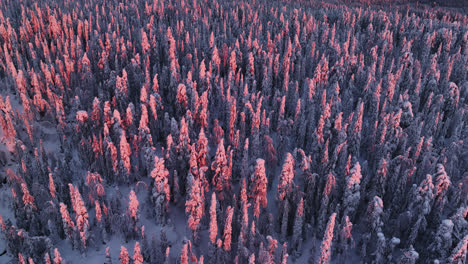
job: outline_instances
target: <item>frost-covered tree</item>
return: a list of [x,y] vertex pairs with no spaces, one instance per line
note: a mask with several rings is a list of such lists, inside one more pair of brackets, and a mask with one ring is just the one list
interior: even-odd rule
[[346,185],[343,198],[344,215],[348,215],[352,219],[353,219],[360,201],[360,184],[362,176],[361,173],[361,167],[358,161],[350,171],[350,173],[346,179]]
[[57,264],[63,264],[63,260],[60,253],[56,247],[54,250],[54,263]]
[[267,187],[268,181],[265,172],[265,161],[262,159],[257,159],[256,162],[255,170],[251,177],[250,182],[250,192],[249,196],[254,199],[254,201],[258,200],[262,208],[266,208],[267,204]]
[[286,157],[281,173],[279,177],[279,182],[278,187],[277,198],[280,202],[286,199],[291,194],[294,184],[293,179],[294,181],[294,161],[293,157],[290,153],[286,153]]
[[448,256],[448,252],[452,245],[452,237],[453,227],[454,227],[453,223],[450,219],[446,219],[441,222],[438,228],[433,240],[430,245],[428,249],[436,258],[440,259],[444,259]]
[[131,189],[129,196],[129,204],[128,208],[130,216],[135,221],[139,220],[138,219],[138,213],[139,203],[136,195],[134,191],[132,190]]
[[229,207],[225,210],[227,210],[227,214],[225,223],[224,227],[223,238],[223,247],[225,251],[229,251],[231,250],[232,232],[232,222],[234,210],[234,208]]
[[334,188],[336,187],[336,181],[335,177],[331,171],[327,176],[326,182],[323,191],[321,200],[320,205],[318,220],[318,225],[320,230],[324,230],[327,222],[327,217],[329,209],[330,197]]
[[119,256],[120,264],[130,264],[130,258],[129,254],[127,250],[124,246],[121,246],[120,254]]
[[452,251],[451,255],[448,257],[447,262],[450,263],[462,263],[462,264],[466,263],[466,261],[468,250],[467,248],[468,244],[468,235],[465,235],[458,243],[457,245]]
[[368,206],[366,215],[368,219],[367,220],[367,228],[370,232],[374,232],[383,226],[383,221],[382,217],[383,211],[383,202],[380,197],[376,196],[375,196]]
[[105,262],[103,263],[108,264],[112,264],[112,259],[110,253],[110,249],[108,246],[106,249],[106,253]]
[[121,172],[124,174],[121,176],[125,178],[121,179],[124,180],[128,182],[128,178],[127,174],[129,174],[131,170],[131,163],[130,159],[131,155],[131,148],[127,140],[125,130],[122,130],[122,134],[120,140],[120,151],[121,161],[123,164],[124,169],[125,167],[126,172]]
[[448,177],[444,167],[442,164],[437,164],[437,171],[434,176],[435,180],[434,189],[434,204],[432,208],[433,217],[437,219],[434,221],[438,221],[438,220],[442,214],[444,207],[447,202],[447,193],[449,188],[451,184],[450,178]]
[[302,197],[296,211],[293,229],[292,243],[291,246],[293,248],[294,252],[298,253],[302,251],[303,235],[304,212],[304,204],[303,199]]
[[331,259],[332,245],[334,229],[336,216],[336,213],[333,213],[330,217],[326,228],[324,237],[320,246],[320,251],[319,256],[317,261],[322,264],[330,263]]
[[354,240],[351,232],[352,232],[353,225],[350,221],[348,216],[346,216],[342,219],[342,223],[340,225],[340,230],[338,234],[337,249],[337,250],[341,255],[340,254],[340,259],[342,260],[346,259],[347,256],[349,256],[349,252],[354,246]]
[[168,203],[170,199],[169,173],[165,166],[164,159],[155,156],[154,161],[154,167],[151,173],[151,177],[154,178],[154,186],[152,192],[152,200],[155,204],[155,212],[156,218],[158,222],[164,223],[167,217],[168,209]]
[[409,248],[404,251],[398,263],[403,264],[415,264],[419,258],[419,254],[418,252],[414,250],[413,246],[411,245]]
[[220,140],[214,159],[211,165],[211,169],[214,174],[212,179],[212,183],[216,190],[219,199],[222,200],[229,194],[230,188],[230,183],[227,177],[228,171],[228,163],[226,154],[224,146],[224,140]]
[[187,243],[185,243],[182,247],[182,249],[180,257],[180,262],[178,263],[183,264],[189,264],[188,247]]
[[143,264],[143,256],[142,256],[139,242],[136,242],[134,247],[133,262],[135,264]]

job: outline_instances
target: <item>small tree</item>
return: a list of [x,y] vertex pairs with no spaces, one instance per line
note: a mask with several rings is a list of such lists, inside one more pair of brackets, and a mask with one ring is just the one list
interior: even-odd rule
[[135,223],[138,219],[138,213],[139,203],[136,195],[134,191],[132,190],[131,189],[129,196],[129,205],[128,209],[130,217],[132,218]]
[[468,244],[468,235],[465,235],[459,242],[455,248],[453,250],[450,256],[447,261],[454,264],[456,263],[460,263],[462,264],[466,263],[467,254],[468,252],[467,248]]
[[119,258],[120,262],[120,264],[130,264],[130,259],[129,254],[127,250],[124,246],[121,246],[120,254]]
[[142,256],[139,242],[137,242],[135,243],[133,259],[133,264],[143,264],[143,256]]
[[60,253],[56,247],[54,250],[54,263],[57,264],[62,264],[63,262],[62,258],[60,254]]
[[204,214],[204,198],[202,194],[203,190],[200,182],[198,178],[194,178],[190,191],[189,198],[185,204],[186,208],[185,210],[188,215],[188,225],[192,232],[193,238],[195,242],[198,238],[198,230],[200,223],[201,219]]

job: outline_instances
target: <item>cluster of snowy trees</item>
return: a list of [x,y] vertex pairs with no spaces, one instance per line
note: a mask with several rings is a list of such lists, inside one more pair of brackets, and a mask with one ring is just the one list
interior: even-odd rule
[[[20,263],[65,263],[68,257],[57,249],[65,242],[85,257],[93,250],[102,250],[102,261],[107,264],[174,263],[346,263],[465,263],[468,243],[468,105],[468,15],[454,10],[401,7],[384,10],[302,2],[205,0],[51,1],[1,1],[0,7],[0,134],[2,138],[1,179],[11,200],[12,217],[0,216],[1,238],[6,242],[8,255]],[[134,247],[121,246],[116,257],[107,243],[116,237]],[[179,229],[181,220],[185,237],[177,243],[168,239],[170,230]],[[152,226],[163,229],[156,235]]]

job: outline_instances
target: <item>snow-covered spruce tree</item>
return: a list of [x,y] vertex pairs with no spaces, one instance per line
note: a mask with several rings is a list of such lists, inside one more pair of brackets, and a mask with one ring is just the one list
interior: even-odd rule
[[211,169],[214,174],[212,180],[212,184],[215,188],[218,198],[222,201],[229,195],[230,189],[230,183],[226,179],[228,167],[227,157],[224,146],[224,140],[220,140],[213,162],[211,164]]
[[441,222],[438,228],[433,240],[428,248],[431,254],[434,259],[445,259],[449,252],[448,252],[452,244],[452,235],[454,224],[450,219],[446,219]]
[[302,197],[297,208],[297,210],[295,216],[291,246],[293,250],[294,254],[299,255],[302,250],[303,240],[303,235],[304,213],[304,202]]
[[110,253],[110,249],[108,246],[106,249],[106,253],[105,262],[103,263],[108,264],[112,264],[112,259]]
[[407,240],[407,245],[413,244],[417,237],[419,233],[423,232],[426,228],[427,224],[426,216],[428,215],[431,210],[432,203],[434,198],[434,186],[432,182],[432,175],[427,174],[425,179],[421,182],[419,186],[410,193],[410,200],[408,208],[410,213],[412,214],[411,221],[412,219],[412,227]]
[[216,194],[214,191],[212,194],[210,207],[209,210],[210,217],[209,230],[209,238],[210,242],[208,246],[208,257],[210,262],[208,263],[214,263],[215,258],[215,254],[217,245],[216,245],[218,233],[217,212],[217,207]]
[[127,250],[124,246],[121,246],[120,254],[119,256],[120,264],[130,264],[130,258],[129,254]]
[[131,222],[130,222],[135,232],[137,231],[137,222],[139,218],[139,202],[137,197],[134,191],[132,190],[131,190],[129,195],[128,214],[129,217]]
[[240,168],[240,177],[243,178],[248,178],[250,173],[250,169],[249,162],[250,164],[249,149],[249,138],[246,138],[245,141],[243,148],[242,154],[242,158],[239,166]]
[[343,203],[344,211],[343,215],[348,215],[352,221],[354,218],[360,199],[360,184],[362,176],[361,173],[361,167],[358,161],[351,170],[346,180],[346,184],[343,199]]
[[336,186],[336,181],[335,177],[331,171],[327,176],[326,182],[323,190],[322,197],[320,204],[319,214],[318,219],[318,225],[319,229],[318,234],[321,234],[325,228],[327,221],[327,217],[329,210],[330,197],[333,191]]
[[205,135],[203,127],[200,130],[198,137],[197,146],[197,162],[199,167],[207,166],[209,164],[208,155],[209,150],[208,145],[208,141]]
[[218,233],[217,214],[217,209],[216,194],[214,193],[212,193],[210,209],[209,210],[210,216],[209,233],[209,237],[210,241],[213,245],[216,244],[216,240]]
[[294,187],[294,160],[293,156],[289,153],[287,153],[279,179],[277,195],[277,200],[281,202],[282,201],[290,199],[291,193]]
[[122,130],[122,134],[120,140],[120,153],[121,161],[120,159],[121,164],[119,166],[124,168],[120,170],[121,183],[122,182],[129,182],[129,179],[131,171],[131,159],[130,161],[131,155],[131,148],[127,140],[125,130]]
[[320,246],[320,250],[319,255],[317,261],[317,263],[324,264],[330,263],[331,259],[332,246],[334,227],[335,225],[336,213],[333,213],[330,217],[326,228],[324,237]]
[[199,179],[194,178],[191,187],[190,192],[185,204],[185,211],[188,216],[188,226],[192,232],[193,241],[198,241],[198,231],[201,219],[204,215],[204,194],[203,187]]
[[262,208],[266,208],[267,204],[267,187],[268,181],[265,172],[265,161],[262,159],[257,159],[255,168],[254,172],[251,176],[250,181],[250,188],[249,195],[252,199],[260,204]]
[[54,250],[54,259],[53,259],[55,264],[62,264],[63,262],[63,260],[60,253],[56,247]]
[[142,256],[139,242],[136,242],[134,247],[133,262],[135,264],[143,264],[143,256]]
[[375,250],[373,254],[375,257],[374,262],[377,263],[385,263],[386,260],[385,255],[385,251],[387,246],[386,243],[386,239],[383,233],[382,232],[378,232],[377,235],[377,239],[376,243],[377,243]]
[[466,260],[468,251],[467,246],[468,248],[468,235],[465,235],[458,243],[457,245],[452,251],[451,255],[447,258],[447,262],[450,263],[462,263],[462,264],[466,263]]
[[290,203],[292,199],[292,193],[294,186],[294,160],[293,156],[289,153],[287,153],[279,179],[277,194],[277,202],[280,213],[280,224],[281,234],[284,240],[286,238],[288,225]]
[[89,218],[88,213],[78,189],[71,184],[69,184],[70,193],[73,209],[75,213],[75,218],[77,231],[79,235],[78,235],[76,240],[82,241],[74,244],[79,247],[82,252],[86,247],[86,242],[89,235],[88,231],[89,229],[89,224],[88,220]]
[[273,172],[278,160],[277,155],[277,153],[275,147],[273,143],[273,139],[270,136],[266,135],[264,137],[264,147],[265,147],[264,151],[264,155],[266,163],[267,173],[269,181],[270,182],[272,183],[274,174]]
[[373,233],[383,226],[383,221],[382,217],[383,211],[383,202],[380,197],[376,196],[375,195],[373,199],[369,204],[367,210],[366,217],[367,215],[367,228],[369,231],[369,233]]
[[349,252],[354,246],[354,240],[351,232],[353,227],[353,225],[350,221],[348,216],[346,216],[342,218],[342,222],[340,225],[340,230],[338,236],[337,247],[337,251],[340,255],[340,260],[343,261],[349,256],[350,252]]
[[401,264],[416,264],[418,259],[419,259],[419,253],[415,251],[412,245],[410,245],[409,248],[404,251],[398,263]]
[[157,223],[165,223],[167,219],[168,207],[168,203],[170,199],[169,173],[164,164],[164,159],[159,157],[155,156],[154,161],[154,167],[151,173],[151,177],[154,178],[154,186],[152,190],[152,200],[154,204],[155,208],[155,213]]
[[227,252],[231,251],[232,233],[232,222],[234,210],[234,208],[229,207],[226,209],[227,214],[225,223],[224,227],[223,238],[223,249]]
[[447,202],[447,193],[449,188],[451,184],[450,178],[448,177],[444,167],[442,164],[437,164],[437,171],[434,176],[435,180],[434,189],[434,204],[432,208],[431,216],[432,221],[438,222],[442,214],[444,207]]
[[280,229],[281,237],[284,241],[285,240],[288,234],[289,218],[289,216],[291,208],[289,201],[286,201],[282,203],[281,212],[280,225]]

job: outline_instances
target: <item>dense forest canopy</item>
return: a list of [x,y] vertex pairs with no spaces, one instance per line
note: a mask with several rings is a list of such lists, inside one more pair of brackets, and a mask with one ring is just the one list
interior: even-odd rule
[[48,1],[4,1],[0,3],[0,249],[0,263],[135,263],[252,263],[466,263],[468,236],[468,17],[465,10],[423,4],[379,5],[333,1],[204,0]]

